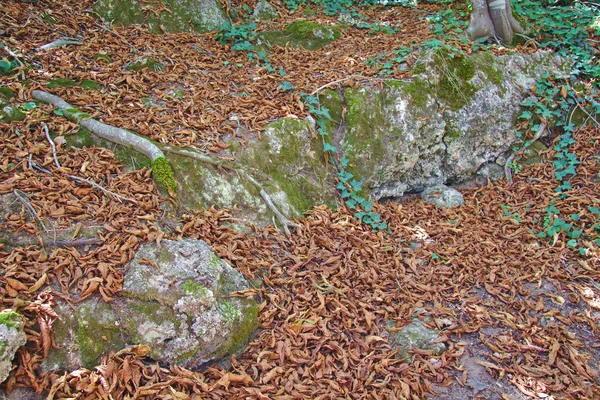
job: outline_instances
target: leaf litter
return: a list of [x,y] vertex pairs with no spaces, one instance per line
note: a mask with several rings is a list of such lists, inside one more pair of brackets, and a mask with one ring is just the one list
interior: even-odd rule
[[[297,233],[287,238],[271,228],[253,227],[253,235],[242,235],[229,229],[230,211],[213,209],[171,217],[160,209],[164,202],[147,169],[127,171],[107,148],[74,149],[56,140],[57,168],[52,148],[39,126],[46,123],[50,131],[63,136],[77,132],[77,126],[49,113],[45,105],[29,111],[25,121],[1,125],[0,197],[4,208],[0,220],[4,232],[38,239],[23,246],[0,244],[0,300],[2,307],[19,310],[26,318],[28,344],[19,350],[5,390],[26,386],[53,399],[199,398],[314,399],[341,398],[419,399],[427,396],[451,398],[458,388],[468,388],[474,371],[467,363],[481,367],[497,386],[480,395],[486,398],[515,398],[514,393],[536,398],[600,398],[598,340],[600,299],[598,246],[592,243],[596,220],[589,207],[598,207],[600,133],[591,127],[578,132],[572,150],[582,162],[566,199],[557,198],[549,163],[525,167],[510,184],[503,180],[463,191],[466,205],[456,209],[437,209],[414,197],[398,203],[374,204],[375,210],[385,217],[392,233],[375,233],[355,220],[345,207],[335,211],[318,206],[306,214]],[[84,12],[92,2],[83,2],[76,8],[64,0],[50,6],[59,23],[53,26],[36,17],[42,11],[31,4],[8,0],[0,8],[8,32],[23,55],[61,36],[86,35],[81,46],[37,53],[35,58],[41,68],[31,71],[32,85],[4,82],[24,101],[32,89],[45,87],[51,79],[94,80],[104,88],[96,92],[69,86],[52,90],[92,116],[101,115],[105,123],[127,127],[156,140],[220,151],[219,143],[233,138],[242,142],[271,120],[288,115],[306,116],[297,98],[276,88],[283,78],[247,61],[245,56],[223,48],[211,35],[182,34],[148,35],[143,28],[107,29]],[[130,260],[141,243],[167,238],[201,238],[248,278],[261,278],[260,331],[240,357],[231,356],[230,366],[212,365],[201,371],[162,367],[144,358],[149,349],[137,345],[103,357],[101,364],[92,370],[41,372],[39,366],[53,345],[54,303],[59,297],[73,304],[97,292],[108,302],[121,291],[124,265]],[[335,48],[313,52],[276,47],[271,57],[273,66],[291,72],[284,78],[306,93],[351,74],[376,75],[363,62],[379,52],[432,37],[425,23],[405,15],[389,15],[390,20],[405,20],[407,34],[366,37],[365,31],[347,29]],[[440,355],[413,348],[410,362],[400,359],[388,340],[389,331],[401,329],[415,317],[439,331],[447,349]],[[535,236],[551,200],[564,215],[580,214],[587,254],[581,258],[560,232],[552,244]],[[127,71],[124,66],[141,53],[165,65],[164,71]],[[133,205],[70,176],[78,176],[137,203]],[[93,227],[94,242],[76,241]],[[285,15],[268,29],[274,29],[295,18]],[[183,88],[181,97],[170,94],[174,83]],[[507,207],[519,216],[520,222],[502,212]],[[98,54],[108,54],[111,61],[93,57]],[[71,237],[57,238],[65,230]]]

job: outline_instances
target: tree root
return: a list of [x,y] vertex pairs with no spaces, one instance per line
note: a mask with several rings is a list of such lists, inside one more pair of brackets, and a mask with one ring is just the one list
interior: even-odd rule
[[137,135],[129,131],[109,125],[105,124],[93,119],[59,97],[40,90],[33,90],[31,94],[36,99],[43,102],[48,103],[60,109],[66,118],[86,128],[98,136],[104,139],[133,149],[147,156],[151,160],[154,178],[157,184],[176,192],[176,184],[174,179],[172,170],[169,165],[162,150],[147,138]]
[[60,47],[68,45],[80,45],[84,44],[80,41],[75,39],[69,38],[61,38],[52,42],[37,48],[36,51],[42,51]]

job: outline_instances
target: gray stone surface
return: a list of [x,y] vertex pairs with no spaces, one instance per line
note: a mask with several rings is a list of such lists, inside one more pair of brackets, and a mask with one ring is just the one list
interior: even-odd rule
[[411,323],[396,331],[390,332],[389,337],[390,344],[394,347],[399,349],[398,356],[401,359],[406,359],[410,360],[411,358],[410,349],[431,350],[433,355],[439,355],[447,349],[444,343],[430,343],[440,338],[438,331],[427,327],[421,320],[415,319]]
[[27,342],[27,338],[24,332],[24,323],[21,315],[11,310],[5,310],[0,313],[0,383],[5,381],[9,375],[12,368],[12,362],[17,350]]
[[215,256],[208,245],[201,240],[186,239],[180,241],[162,240],[160,249],[155,243],[144,244],[138,251],[134,259],[126,266],[122,293],[112,302],[106,303],[96,296],[77,304],[74,311],[65,306],[60,305],[56,308],[59,318],[55,324],[57,342],[61,348],[52,350],[44,365],[46,370],[65,369],[72,370],[82,366],[88,368],[97,365],[102,355],[117,351],[129,345],[145,345],[150,347],[149,357],[163,364],[197,367],[210,360],[217,360],[243,349],[258,326],[256,299],[240,297],[228,297],[231,292],[248,289],[248,284],[244,277],[224,261]]
[[253,13],[253,18],[257,20],[271,20],[279,18],[279,14],[275,7],[274,7],[266,0],[259,0],[257,3]]
[[151,32],[160,33],[164,30],[168,32],[181,32],[193,30],[200,32],[207,32],[217,29],[227,21],[226,17],[217,0],[164,0],[163,4],[170,12],[163,11],[154,13],[150,12],[145,13],[141,8],[148,7],[147,3],[136,0],[98,0],[93,6],[96,13],[104,19],[122,26],[127,26],[135,24],[147,24]]
[[434,205],[439,208],[450,208],[464,205],[464,199],[461,193],[455,189],[446,186],[442,184],[440,184],[426,188],[421,194],[421,198],[427,202]]

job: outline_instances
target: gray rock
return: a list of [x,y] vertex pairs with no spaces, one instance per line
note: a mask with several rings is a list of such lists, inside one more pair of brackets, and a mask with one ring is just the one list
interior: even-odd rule
[[512,146],[520,142],[515,133],[514,122],[521,111],[520,105],[529,95],[529,89],[541,73],[560,74],[568,72],[569,63],[553,56],[550,52],[539,52],[531,55],[513,54],[497,57],[482,53],[478,53],[468,58],[450,58],[438,53],[431,53],[414,66],[412,82],[386,81],[382,89],[365,87],[346,89],[341,100],[347,109],[346,128],[341,139],[343,152],[354,166],[351,170],[375,199],[400,197],[407,192],[417,192],[426,187],[442,183],[455,184],[473,179],[485,164],[502,165]]
[[450,208],[464,205],[464,199],[461,193],[455,189],[446,186],[442,184],[440,184],[425,189],[421,194],[422,199],[429,203],[434,205],[439,208]]
[[104,19],[122,26],[127,26],[135,24],[148,24],[149,30],[155,33],[161,33],[163,29],[169,32],[183,32],[193,30],[200,32],[206,32],[218,29],[222,25],[227,22],[223,11],[216,0],[164,0],[162,4],[172,12],[161,11],[155,13],[151,12],[145,13],[141,8],[149,6],[137,0],[98,0],[94,5],[94,11]]
[[253,18],[257,20],[271,20],[279,18],[279,14],[275,7],[274,7],[266,0],[259,0],[257,3],[253,13]]
[[250,337],[258,326],[258,307],[255,300],[242,297],[228,297],[231,292],[248,289],[248,284],[244,277],[224,261],[215,256],[208,245],[201,240],[188,239],[179,241],[163,240],[160,248],[153,244],[146,244],[141,247],[132,261],[126,266],[122,292],[113,302],[105,303],[98,297],[92,297],[76,305],[75,312],[66,307],[56,307],[59,318],[55,324],[56,336],[60,349],[53,349],[45,363],[45,370],[72,369],[96,366],[102,355],[120,350],[128,345],[144,345],[150,347],[149,357],[163,364],[184,366],[192,368],[210,360],[217,360],[243,349]]
[[27,338],[24,332],[24,323],[21,315],[11,310],[5,310],[0,313],[0,383],[5,381],[9,375],[12,368],[12,361],[18,349],[27,342]]
[[431,350],[434,355],[439,355],[446,350],[446,346],[442,343],[430,343],[440,338],[439,333],[434,329],[427,328],[423,322],[415,318],[411,323],[398,330],[389,333],[389,341],[392,346],[399,349],[398,356],[400,359],[411,360],[410,349]]

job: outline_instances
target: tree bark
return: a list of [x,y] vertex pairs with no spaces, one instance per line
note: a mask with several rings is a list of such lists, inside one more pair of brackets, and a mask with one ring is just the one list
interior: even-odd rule
[[510,0],[473,0],[473,10],[471,16],[471,22],[467,30],[472,40],[490,37],[496,37],[503,43],[508,44],[512,42],[514,33],[522,33],[523,29],[517,20],[513,17]]

